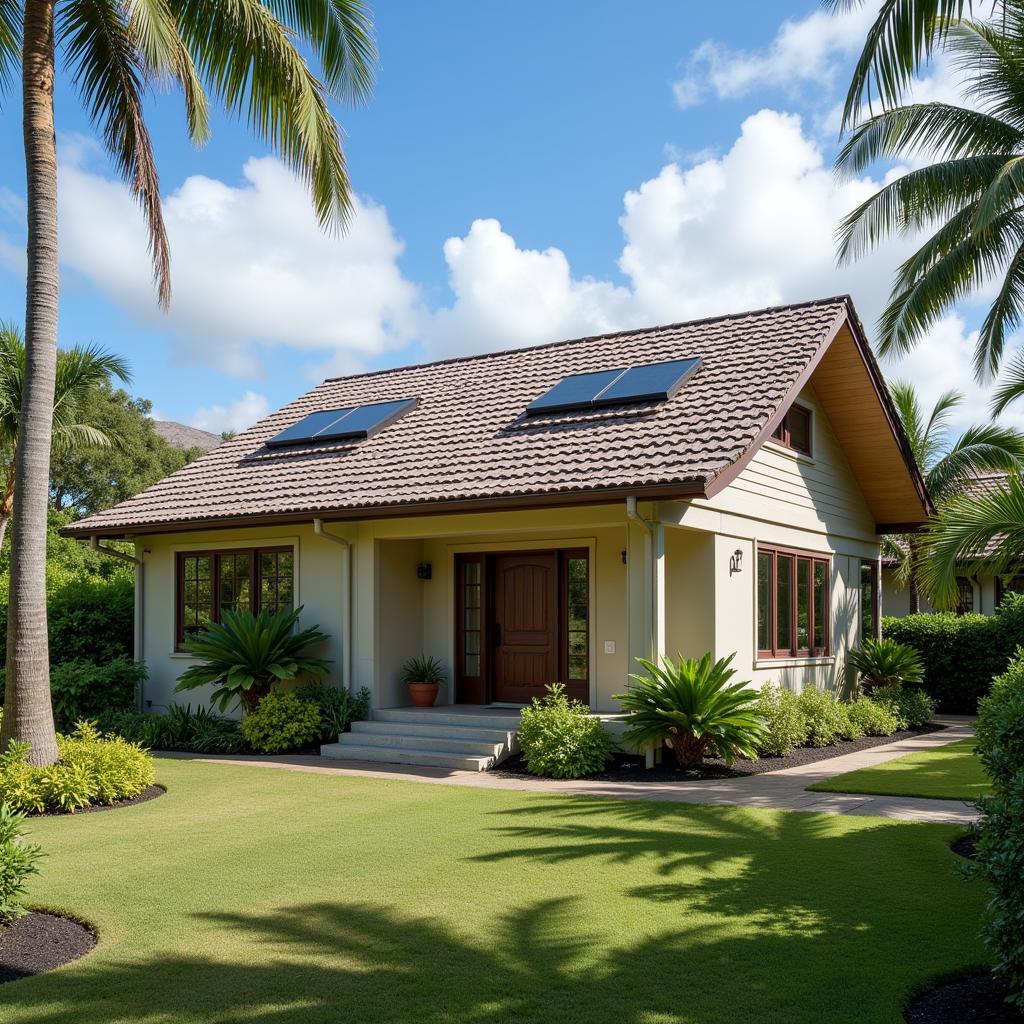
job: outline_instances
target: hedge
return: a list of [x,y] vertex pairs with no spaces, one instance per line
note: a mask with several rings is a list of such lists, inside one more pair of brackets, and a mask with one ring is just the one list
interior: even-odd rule
[[924,613],[899,618],[887,617],[882,620],[883,635],[914,647],[921,655],[926,670],[921,686],[937,701],[939,711],[956,714],[976,714],[978,700],[989,693],[992,679],[1005,671],[1019,645],[1024,645],[1024,595],[1008,595],[994,615],[989,617],[978,614]]

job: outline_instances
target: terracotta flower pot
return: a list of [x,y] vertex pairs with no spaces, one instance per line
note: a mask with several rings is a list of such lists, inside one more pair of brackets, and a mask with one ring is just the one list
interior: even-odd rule
[[439,689],[439,683],[417,682],[410,682],[408,685],[413,704],[417,707],[430,707],[434,705]]

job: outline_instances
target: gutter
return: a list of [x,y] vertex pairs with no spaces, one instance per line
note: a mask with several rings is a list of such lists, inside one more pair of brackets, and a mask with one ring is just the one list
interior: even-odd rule
[[351,647],[352,637],[352,571],[353,555],[351,543],[343,537],[327,532],[322,519],[313,518],[313,535],[339,545],[344,549],[344,577],[343,588],[344,610],[342,620],[343,663],[342,668],[344,689],[352,692],[352,667],[353,663]]
[[[100,544],[98,537],[94,535],[89,538],[90,549],[101,554],[132,564],[135,570],[133,660],[139,663],[144,663],[145,588],[144,563],[143,559]],[[136,700],[136,710],[140,711],[144,710],[144,681],[138,685]]]

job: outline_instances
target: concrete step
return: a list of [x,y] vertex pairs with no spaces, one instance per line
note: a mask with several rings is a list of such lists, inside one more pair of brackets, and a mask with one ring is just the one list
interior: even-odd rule
[[488,714],[484,712],[477,714],[469,714],[454,712],[446,712],[433,709],[396,708],[394,709],[378,709],[373,712],[373,720],[380,722],[414,723],[426,725],[440,725],[460,728],[498,730],[514,732],[519,728],[519,714]]
[[321,753],[324,757],[386,763],[448,768],[456,770],[483,771],[492,766],[495,760],[492,756],[456,754],[445,751],[401,748],[369,745],[360,745],[346,742],[321,745]]
[[353,733],[364,735],[404,735],[427,736],[454,740],[469,739],[497,744],[508,742],[510,735],[515,735],[512,730],[481,728],[461,726],[448,726],[443,724],[411,722],[397,722],[373,720],[353,722],[351,728]]
[[376,731],[360,730],[339,736],[339,743],[342,747],[351,745],[430,750],[461,754],[496,757],[501,754],[506,744],[506,738],[503,733],[498,739],[478,739],[475,735],[456,738],[415,731],[410,726],[402,727],[408,731],[401,732],[385,728],[391,723],[378,723],[382,728]]

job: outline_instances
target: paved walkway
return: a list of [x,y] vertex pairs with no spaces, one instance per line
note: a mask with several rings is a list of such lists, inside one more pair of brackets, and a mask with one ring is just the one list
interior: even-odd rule
[[859,768],[870,767],[912,752],[936,748],[973,735],[969,717],[947,716],[936,719],[947,726],[943,730],[804,765],[751,776],[681,784],[660,784],[587,780],[548,780],[403,765],[388,766],[370,762],[342,761],[311,755],[272,756],[165,754],[161,756],[215,763],[226,763],[373,778],[531,792],[719,805],[737,805],[786,810],[881,817],[912,821],[967,824],[978,816],[973,804],[952,800],[808,792],[806,786]]

